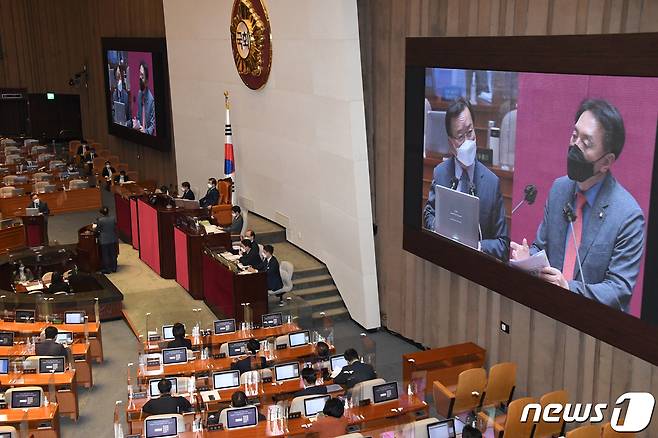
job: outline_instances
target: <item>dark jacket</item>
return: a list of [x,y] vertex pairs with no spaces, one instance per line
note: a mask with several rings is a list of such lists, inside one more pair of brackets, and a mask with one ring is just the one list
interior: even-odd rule
[[377,376],[372,366],[361,362],[356,362],[342,368],[341,372],[336,377],[333,381],[334,383],[346,386],[347,388],[351,388],[356,384],[365,381],[377,378]]
[[232,222],[230,226],[226,228],[226,232],[227,231],[233,234],[237,234],[241,233],[243,226],[244,220],[242,214],[238,214],[236,218],[232,220]]
[[190,200],[195,200],[195,196],[192,190],[190,188],[189,190],[182,194],[181,198],[183,199]]
[[[119,184],[121,183],[120,178],[121,174],[114,176],[114,182],[115,184]],[[131,181],[130,177],[128,175],[124,175],[124,181],[122,182],[126,182]]]
[[176,396],[172,396],[169,394],[162,394],[159,398],[155,398],[150,400],[143,406],[142,411],[149,414],[175,414],[191,411],[191,405],[189,401],[183,397]]
[[[39,213],[40,213],[44,215],[49,215],[50,211],[47,203],[44,201],[40,199],[39,202],[40,200],[38,207]],[[28,208],[37,208],[33,201],[31,201],[28,206]]]
[[280,290],[283,286],[283,284],[279,268],[279,263],[276,257],[272,256],[269,261],[267,259],[263,261],[257,268],[260,272],[267,271],[267,284],[268,290],[273,291]]
[[214,187],[209,189],[208,190],[205,196],[199,200],[201,208],[202,207],[207,207],[217,205],[219,201],[219,194],[218,190]]
[[[110,177],[110,173],[106,167],[103,167],[102,174],[102,176],[106,178],[109,177]],[[116,175],[116,171],[114,167],[110,167],[110,168],[112,175]]]
[[63,356],[68,358],[68,354],[65,347],[57,343],[51,339],[46,339],[45,341],[36,343],[35,348],[35,355],[40,356]]
[[190,339],[184,338],[176,338],[176,339],[169,341],[167,345],[167,348],[174,348],[185,347],[190,350],[192,349],[192,343]]
[[58,283],[51,283],[47,290],[45,292],[49,294],[54,294],[55,292],[59,292],[63,291],[68,293],[69,291],[70,293],[70,288],[69,284],[63,281],[62,281]]
[[260,257],[259,248],[257,244],[253,244],[249,252],[244,254],[239,260],[242,265],[247,266],[259,267],[262,263],[262,259]]
[[108,215],[99,217],[96,222],[97,226],[96,230],[98,231],[99,235],[98,240],[100,245],[112,244],[118,241],[116,230],[116,219],[112,216]]
[[298,391],[293,394],[293,398],[296,397],[306,396],[313,395],[322,395],[327,394],[327,387],[322,385],[317,385],[319,386],[314,386],[308,387],[302,390]]
[[261,369],[266,367],[267,363],[266,358],[261,356],[259,357],[260,361],[260,366],[252,370],[251,364],[252,366],[251,361],[252,357],[250,356],[231,364],[231,370],[239,370],[241,374],[257,369]]

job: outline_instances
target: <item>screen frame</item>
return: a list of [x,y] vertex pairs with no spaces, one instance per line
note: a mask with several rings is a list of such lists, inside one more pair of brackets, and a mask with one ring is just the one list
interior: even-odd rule
[[304,401],[304,416],[306,417],[310,417],[314,416],[323,411],[323,409],[321,409],[314,414],[309,415],[308,413],[307,406],[307,402],[312,401],[319,399],[325,399],[325,404],[330,398],[331,400],[331,395],[327,394],[321,394],[323,395],[319,395],[305,398]]
[[0,372],[0,375],[5,375],[9,374],[10,368],[10,358],[8,357],[0,357],[0,361],[6,361],[7,363],[7,371],[6,373]]
[[[378,385],[374,385],[372,388],[373,394],[373,401],[372,399],[373,404],[376,404],[389,402],[393,401],[398,400],[400,396],[399,391],[399,386],[397,381],[393,381],[391,382],[386,382]],[[381,401],[376,401],[375,398],[375,393],[376,389],[385,386],[389,386],[392,385],[395,387],[396,397],[392,399]]]
[[[227,352],[228,357],[237,357],[242,356],[248,354],[248,351],[246,351],[247,340],[239,340],[235,341],[227,342]],[[245,347],[245,352],[242,352],[238,354],[232,355],[231,352],[231,345],[235,345],[236,344],[243,344]]]
[[[162,364],[165,365],[174,365],[187,363],[187,348],[185,347],[176,347],[174,348],[166,348],[162,350]],[[175,362],[166,362],[165,359],[165,352],[175,351],[173,350],[184,350],[185,352],[185,361]]]
[[439,426],[444,424],[448,424],[450,431],[450,424],[452,421],[452,429],[453,433],[451,437],[449,438],[452,438],[456,437],[456,431],[455,422],[454,418],[449,418],[447,419],[442,421],[438,421],[427,424],[427,434],[428,438],[430,436],[430,432],[433,427]]
[[173,419],[176,425],[175,429],[175,433],[172,435],[148,435],[148,426],[149,418],[144,419],[144,434],[146,438],[159,438],[174,437],[178,436],[178,419],[173,414],[172,417],[166,418],[151,418],[151,421],[171,420]]
[[[29,319],[36,320],[36,310],[26,309],[16,309],[14,314],[15,320],[15,322],[20,323],[27,323],[23,320],[19,321],[18,318],[18,313],[21,312],[29,313],[33,316]],[[28,324],[30,322],[28,321],[27,321]]]
[[[422,229],[421,224],[422,183],[423,157],[423,110],[425,69],[434,67],[481,70],[616,76],[658,77],[658,33],[552,36],[407,38],[406,47],[403,230],[403,249],[517,302],[658,366],[658,314],[653,317],[650,323],[575,294],[558,286],[550,284],[450,240]],[[658,154],[655,153],[645,251],[644,291],[658,289],[658,276],[650,276],[648,267],[658,265]],[[644,294],[642,304],[643,312],[658,305],[658,294]],[[620,62],[619,53],[624,53],[624,62]]]
[[[282,312],[271,312],[273,313],[264,314],[261,316],[261,320],[263,328],[270,328],[279,327],[283,325],[283,316]],[[279,315],[280,317],[280,323],[275,325],[269,325],[265,326],[265,318],[274,315]]]
[[[245,406],[243,407],[235,408],[231,408],[227,410],[227,416],[226,425],[225,425],[227,430],[231,430],[252,427],[257,426],[259,421],[258,418],[258,412],[256,406]],[[240,426],[235,426],[231,427],[229,423],[229,415],[228,417],[229,412],[237,411],[242,410],[247,410],[247,409],[255,411],[254,412],[255,424],[252,424]]]
[[[170,105],[170,91],[168,70],[166,38],[101,38],[101,54],[104,80],[103,84],[108,132],[112,135],[126,139],[136,143],[162,151],[167,151],[171,150]],[[133,129],[115,124],[112,119],[112,106],[109,87],[108,59],[107,54],[109,50],[141,52],[152,52],[152,70],[149,74],[149,84],[152,89],[155,103],[156,131],[156,136],[141,133]]]
[[[162,395],[157,387],[158,383],[163,379],[161,377],[156,379],[149,379],[148,394],[150,398],[157,398]],[[172,384],[170,394],[178,394],[178,381],[177,377],[163,377],[167,380]],[[158,395],[153,395],[153,384],[158,390]]]
[[[301,371],[298,362],[288,362],[290,363],[277,364],[274,368],[274,379],[276,382],[280,382],[292,380],[300,378],[301,374]],[[295,376],[283,379],[279,379],[278,376],[278,372],[277,372],[279,368],[287,366],[291,366],[289,365],[296,365],[298,371],[297,376]]]
[[[290,348],[295,348],[300,347],[311,344],[311,340],[310,331],[308,330],[303,330],[301,331],[294,332],[288,334],[288,344]],[[300,335],[298,334],[306,334],[306,337],[309,341],[302,344],[294,345],[292,343],[292,336],[296,335]]]
[[[224,371],[216,372],[212,373],[211,378],[212,376],[213,389],[218,390],[222,390],[227,389],[236,388],[240,387],[240,379],[241,375],[239,370],[227,370],[229,371]],[[237,373],[238,377],[238,384],[235,386],[229,386],[218,388],[216,387],[215,383],[215,376],[220,375],[234,374]]]
[[1,346],[13,346],[14,342],[15,333],[14,332],[6,331],[2,331],[1,333],[0,331],[0,336],[8,335],[11,337],[11,341],[12,341],[10,345],[0,345]]
[[[161,327],[162,333],[162,340],[171,341],[169,340],[174,340],[175,338],[173,335],[173,324],[166,324]],[[172,336],[170,337],[166,337],[165,334],[165,328],[170,328],[172,333]]]
[[[65,317],[64,322],[67,324],[84,324],[84,319],[86,315],[86,311],[66,311],[65,313]],[[81,322],[77,323],[69,322],[67,321],[68,317],[68,315],[82,315]]]
[[[66,372],[66,358],[63,356],[49,356],[47,357],[39,357],[38,362],[38,370],[39,374],[61,374]],[[56,360],[62,364],[62,369],[54,372],[48,371],[42,371],[42,363],[45,361],[50,361],[52,360]]]
[[[347,362],[344,357],[344,354],[338,354],[330,356],[330,362],[329,360],[330,367],[332,372],[335,371],[333,364],[333,360],[336,358],[341,357]],[[340,369],[344,368],[344,366]],[[346,364],[345,366],[347,366]]]
[[[18,391],[13,391],[11,394],[11,398],[9,402],[9,406],[13,409],[32,409],[36,408],[41,407],[42,400],[43,396],[41,391],[33,390],[16,390]],[[15,407],[14,404],[14,396],[15,398],[18,394],[25,393],[29,393],[35,392],[39,392],[39,401],[38,406],[28,406],[30,407],[23,406],[19,406]]]
[[[215,335],[220,335],[234,333],[236,332],[236,320],[234,319],[224,319],[220,320],[215,320],[213,323],[213,330]],[[217,332],[216,327],[217,329],[217,323],[231,322],[232,321],[233,326],[233,330],[232,331],[222,332]]]

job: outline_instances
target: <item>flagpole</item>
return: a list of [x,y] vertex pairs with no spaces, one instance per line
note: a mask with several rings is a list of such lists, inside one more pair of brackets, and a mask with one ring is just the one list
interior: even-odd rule
[[232,204],[235,205],[237,201],[236,196],[235,183],[236,185],[235,172],[236,168],[233,144],[232,139],[232,129],[230,121],[230,110],[229,95],[228,91],[224,91],[225,101],[225,151],[224,170],[225,178],[232,177],[233,185],[232,195],[231,193]]

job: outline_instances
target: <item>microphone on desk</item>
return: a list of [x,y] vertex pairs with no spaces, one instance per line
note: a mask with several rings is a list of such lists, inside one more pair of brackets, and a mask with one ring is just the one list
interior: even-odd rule
[[537,187],[533,184],[527,184],[524,189],[524,199],[519,202],[512,210],[512,214],[518,209],[525,203],[531,205],[535,202],[538,192]]
[[585,282],[581,259],[579,253],[578,243],[576,240],[573,223],[578,218],[573,209],[571,205],[568,201],[563,208],[563,214],[565,219],[569,224],[576,254],[577,261],[580,275],[584,290],[587,290],[587,283]]
[[459,182],[459,181],[456,177],[452,177],[450,181],[450,189],[452,190],[456,190],[458,186]]

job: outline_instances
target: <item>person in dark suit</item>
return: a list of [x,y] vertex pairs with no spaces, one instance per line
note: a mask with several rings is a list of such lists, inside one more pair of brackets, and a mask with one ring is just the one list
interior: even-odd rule
[[247,343],[247,349],[250,354],[244,358],[236,361],[231,364],[231,370],[239,370],[241,374],[254,370],[265,368],[267,364],[266,358],[262,356],[256,356],[260,348],[260,344],[257,339],[251,338]]
[[44,215],[47,222],[47,217],[50,213],[50,211],[48,205],[45,201],[40,200],[38,195],[37,193],[33,193],[31,197],[31,201],[28,206],[28,208],[38,208],[39,213]]
[[155,135],[156,126],[155,113],[155,104],[153,95],[148,87],[149,75],[148,67],[145,62],[141,62],[139,69],[139,86],[140,88],[137,101],[138,107],[137,119],[133,120],[133,128],[149,135]]
[[107,207],[102,207],[99,211],[101,215],[95,222],[95,228],[98,233],[98,239],[101,251],[102,267],[101,273],[106,274],[117,271],[117,247],[118,241],[116,229],[116,219],[112,216],[109,215],[109,211]]
[[68,283],[63,280],[62,273],[58,271],[54,271],[51,278],[51,282],[46,291],[46,293],[51,294],[58,292],[65,292],[70,293],[70,287]]
[[121,170],[118,175],[114,177],[114,183],[116,184],[120,184],[131,181],[130,177],[127,175],[125,170]]
[[186,181],[181,184],[182,188],[181,195],[179,196],[183,199],[190,200],[195,200],[195,196],[192,190],[191,191],[190,183]]
[[124,86],[123,74],[119,65],[116,66],[115,73],[116,86],[112,93],[112,102],[119,102],[123,104],[123,114],[114,114],[115,109],[113,104],[112,110],[113,112],[113,122],[119,124],[119,120],[126,120],[120,124],[129,127],[132,127],[131,115],[129,97],[128,93]]
[[240,257],[239,261],[242,265],[255,267],[259,266],[262,262],[259,251],[259,247],[250,240],[246,239],[241,241],[245,251],[244,256]]
[[85,163],[87,168],[87,172],[89,175],[93,174],[93,162],[96,157],[97,159],[97,155],[94,147],[88,149],[83,158],[83,162]]
[[[237,408],[251,406],[248,403],[248,399],[246,395],[243,391],[237,391],[232,394],[231,399],[231,408]],[[262,421],[267,420],[265,416],[258,411],[258,421]]]
[[255,232],[251,229],[247,229],[245,232],[243,238],[242,236],[242,240],[245,239],[247,239],[257,245],[256,236]]
[[163,378],[158,384],[158,389],[161,395],[157,398],[154,398],[145,403],[141,410],[145,413],[154,415],[161,414],[180,414],[191,411],[191,404],[186,398],[178,396],[171,396],[171,382]]
[[344,357],[348,364],[342,368],[339,374],[334,377],[333,382],[337,384],[343,385],[348,388],[351,388],[358,383],[377,378],[376,373],[371,365],[362,363],[356,350],[351,347],[344,352]]
[[258,271],[267,273],[267,279],[268,293],[276,291],[283,287],[283,282],[280,273],[278,260],[273,256],[274,250],[273,245],[264,245],[263,250],[266,258],[256,268]]
[[110,161],[106,161],[104,167],[102,171],[102,176],[105,180],[106,184],[105,185],[106,190],[110,190],[111,183],[113,179],[113,175],[116,175],[116,171],[114,167],[111,165]]
[[[571,136],[567,159],[567,175],[555,180],[546,201],[543,220],[538,228],[535,240],[529,248],[526,238],[520,244],[512,242],[512,259],[520,260],[545,249],[550,266],[542,269],[539,276],[547,281],[621,311],[628,312],[633,290],[639,274],[644,244],[644,230],[645,220],[642,211],[634,197],[613,177],[611,170],[621,153],[625,142],[625,130],[623,120],[617,108],[605,100],[590,99],[582,102],[576,113],[574,130]],[[582,265],[582,271],[579,265],[578,254]],[[572,234],[570,222],[574,225]]]
[[232,222],[230,226],[223,229],[232,234],[237,234],[241,233],[244,221],[241,211],[240,207],[235,204],[232,208]]
[[467,100],[461,98],[450,104],[446,112],[445,124],[452,157],[436,166],[433,173],[433,180],[429,189],[428,198],[423,214],[423,225],[427,229],[435,232],[435,186],[440,185],[479,197],[479,223],[481,231],[479,246],[480,250],[501,260],[507,261],[509,252],[509,238],[503,200],[500,189],[500,182],[498,177],[490,170],[476,159],[477,148],[473,112]]
[[216,187],[217,185],[217,180],[214,178],[208,178],[208,189],[206,195],[199,200],[200,207],[204,208],[208,208],[218,204],[219,200],[219,193]]
[[327,394],[327,387],[323,385],[316,385],[316,371],[312,368],[306,368],[302,369],[301,374],[302,382],[304,385],[304,389],[299,391],[295,392],[292,397],[298,397],[312,395],[320,395]]
[[192,344],[191,340],[185,337],[185,328],[183,324],[178,322],[173,325],[172,331],[174,339],[168,342],[167,348],[173,348],[184,347],[191,351],[192,348]]
[[62,345],[56,342],[55,341],[58,333],[58,329],[53,326],[47,326],[44,332],[45,336],[45,340],[42,342],[37,342],[35,345],[35,355],[40,356],[63,356],[68,359],[68,350]]
[[78,147],[76,153],[80,158],[81,160],[84,159],[85,154],[88,152],[89,146],[85,140],[82,140],[80,145]]

